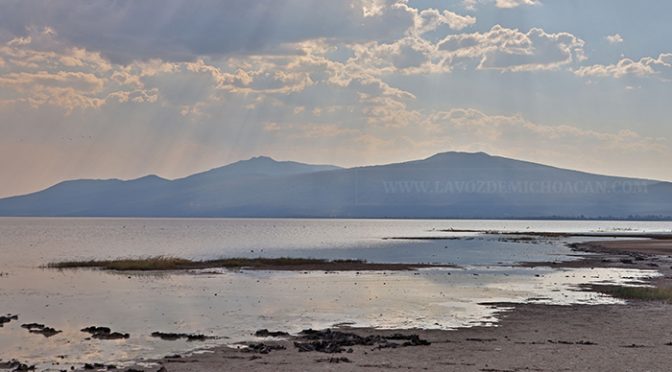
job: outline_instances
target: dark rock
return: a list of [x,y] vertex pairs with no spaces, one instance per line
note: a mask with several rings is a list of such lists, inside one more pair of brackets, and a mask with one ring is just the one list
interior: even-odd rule
[[30,333],[40,334],[47,338],[51,337],[62,332],[61,330],[57,330],[53,328],[49,327],[46,327],[40,330],[30,330]]
[[8,323],[12,321],[13,320],[18,320],[18,315],[13,315],[9,314],[5,316],[0,316],[0,327],[3,327],[5,323]]
[[634,344],[635,343],[628,345],[623,345],[620,347],[627,348],[644,348],[648,347],[646,345]]
[[21,327],[29,330],[30,333],[40,334],[48,338],[53,336],[62,332],[62,331],[49,327],[43,324],[35,323],[29,323],[27,324],[22,324]]
[[251,344],[247,344],[247,348],[242,350],[244,351],[242,352],[250,352],[262,354],[267,354],[275,350],[285,350],[286,348],[285,346],[281,345],[270,345],[262,343],[253,343]]
[[[107,366],[101,363],[86,363],[83,368],[86,370],[96,370],[105,368],[108,369],[116,369],[116,366]],[[114,368],[109,368],[112,367]]]
[[128,333],[112,332],[109,327],[101,327],[91,326],[93,327],[88,327],[80,330],[83,332],[91,334],[92,338],[96,339],[105,340],[112,340],[127,339],[131,337]]
[[[29,365],[22,363],[17,360],[9,360],[11,361],[4,362],[0,362],[0,369],[9,369],[13,372],[22,371],[31,371],[35,370],[35,366]],[[15,320],[17,319],[13,319],[11,320]]]
[[163,339],[161,340],[173,341],[181,339],[185,339],[190,342],[195,341],[205,341],[214,337],[209,337],[204,335],[198,334],[174,333],[154,332],[150,335],[153,337]]
[[[308,352],[315,351],[327,353],[340,353],[345,351],[352,352],[351,349],[346,350],[345,347],[360,345],[367,346],[376,346],[376,348],[389,348],[430,345],[429,341],[422,339],[417,335],[410,335],[396,334],[389,336],[385,336],[373,335],[364,337],[353,333],[327,330],[323,331],[317,331],[311,329],[300,332],[300,338],[308,342],[294,342],[295,347],[301,352]],[[402,343],[391,342],[390,341],[406,341]]]
[[481,342],[493,342],[498,340],[495,338],[467,338],[466,341]]
[[295,347],[301,352],[309,352],[316,351],[326,353],[340,353],[346,350],[337,344],[339,343],[324,341],[313,341],[311,342],[294,342]]
[[29,323],[25,324],[22,324],[21,327],[30,330],[37,329],[41,329],[45,328],[45,326],[44,324],[34,323]]
[[407,346],[427,346],[431,345],[431,342],[427,341],[428,340],[421,339],[417,336],[408,341],[403,343],[402,346],[406,347]]
[[84,332],[92,334],[99,333],[111,333],[111,329],[108,327],[100,327],[92,326],[90,327],[89,327],[81,329],[81,332]]
[[256,337],[280,337],[289,336],[289,333],[281,331],[269,331],[266,329],[260,329],[262,330],[258,330],[255,334]]

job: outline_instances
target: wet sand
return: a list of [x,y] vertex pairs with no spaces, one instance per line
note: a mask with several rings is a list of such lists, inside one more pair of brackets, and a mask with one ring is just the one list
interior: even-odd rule
[[[496,304],[504,309],[497,327],[478,327],[458,329],[454,331],[408,330],[342,329],[363,336],[388,336],[395,333],[414,335],[432,344],[380,349],[375,346],[351,346],[352,352],[331,353],[299,351],[292,338],[281,340],[271,338],[258,341],[268,346],[280,346],[279,350],[270,350],[256,345],[255,349],[270,352],[266,353],[226,347],[217,348],[208,353],[162,359],[155,367],[138,369],[156,371],[162,368],[167,371],[196,371],[246,370],[253,371],[357,370],[376,371],[399,370],[463,371],[589,371],[601,370],[622,371],[631,370],[668,371],[672,362],[672,304],[660,301],[630,301],[625,305],[584,305],[564,306]],[[672,239],[646,240],[592,242],[575,245],[574,249],[595,254],[579,261],[546,264],[558,267],[566,265],[588,267],[622,267],[648,269],[655,268],[664,275],[651,281],[652,286],[672,287]]]
[[[217,349],[212,353],[186,357],[165,359],[159,362],[169,371],[195,371],[247,370],[252,371],[360,370],[375,371],[398,370],[465,371],[541,371],[634,370],[667,371],[672,363],[672,347],[665,344],[672,341],[672,332],[669,327],[672,321],[672,306],[660,303],[639,303],[630,305],[588,306],[560,306],[526,305],[518,306],[503,317],[499,327],[479,327],[448,331],[403,331],[404,334],[416,334],[432,343],[428,346],[412,346],[378,350],[370,346],[352,346],[353,353],[328,354],[317,352],[299,352],[291,341],[265,342],[270,345],[283,345],[286,350],[274,350],[267,354],[251,353],[224,347]],[[399,331],[360,329],[354,332],[363,335],[388,335]],[[160,367],[145,370],[154,371]]]

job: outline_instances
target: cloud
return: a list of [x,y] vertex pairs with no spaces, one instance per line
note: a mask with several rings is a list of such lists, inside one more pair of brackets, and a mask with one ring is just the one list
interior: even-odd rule
[[541,124],[530,121],[519,115],[489,115],[478,110],[470,108],[457,108],[446,111],[439,111],[432,114],[427,120],[427,125],[431,125],[436,133],[457,138],[473,136],[490,145],[501,143],[502,147],[510,146],[514,147],[523,143],[528,148],[561,148],[567,146],[571,146],[577,149],[585,145],[596,146],[606,149],[624,149],[632,151],[668,151],[660,139],[642,136],[631,130],[623,130],[616,132],[605,132],[582,129],[572,125],[558,125],[554,126]]
[[[361,164],[363,158],[376,162],[385,162],[407,160],[414,157],[418,158],[447,150],[480,151],[572,168],[598,172],[603,168],[618,169],[625,171],[643,163],[651,164],[652,159],[672,156],[669,142],[666,138],[648,137],[631,130],[606,131],[584,129],[572,124],[551,125],[532,121],[519,114],[493,114],[469,107],[461,107],[444,110],[421,111],[403,106],[393,107],[387,104],[376,106],[372,103],[365,113],[369,126],[346,127],[343,123],[268,123],[265,129],[277,143],[291,143],[309,153],[320,153],[321,140],[328,140],[332,151],[343,151],[343,159],[352,164]],[[403,123],[403,125],[383,125],[383,123]],[[398,122],[393,117],[400,117]]]
[[475,11],[478,3],[478,0],[463,0],[462,3],[462,5],[466,10],[471,11]]
[[110,101],[138,102],[153,102],[156,91],[145,89],[137,76],[132,76],[129,69],[112,65],[97,52],[91,52],[78,47],[64,47],[50,30],[46,29],[26,37],[14,38],[0,45],[0,58],[4,61],[3,68],[0,72],[0,93],[4,105],[26,105],[36,108],[46,105],[58,107],[68,114],[78,109],[87,109],[98,108]]
[[[109,3],[90,3],[72,12],[88,15],[105,12],[119,17],[105,16],[100,24],[86,23],[84,17],[65,22],[72,17],[56,2],[42,3],[38,0],[12,1],[0,18],[14,13],[13,22],[31,22],[26,34],[8,39],[0,56],[4,67],[32,74],[47,64],[52,68],[48,73],[75,72],[96,76],[100,81],[98,91],[85,91],[74,86],[59,93],[72,98],[60,103],[69,112],[77,108],[95,108],[110,102],[159,103],[182,107],[184,113],[200,112],[196,107],[219,101],[229,93],[264,99],[262,95],[293,94],[317,84],[350,89],[362,94],[359,99],[382,94],[385,101],[411,99],[415,95],[386,83],[386,77],[395,74],[407,75],[451,72],[454,62],[472,53],[472,58],[479,59],[478,68],[517,71],[552,69],[570,62],[579,54],[582,42],[569,34],[548,34],[539,29],[532,29],[526,34],[496,26],[486,34],[455,34],[453,38],[481,38],[476,50],[445,51],[423,36],[444,26],[456,32],[475,24],[476,19],[446,10],[412,8],[403,0],[358,0],[346,7],[330,4],[325,8],[336,7],[327,19],[337,18],[341,27],[331,27],[330,21],[320,27],[302,24],[299,31],[288,25],[278,34],[266,35],[268,23],[294,21],[297,14],[285,12],[311,9],[312,3],[295,0],[263,1],[254,7],[234,1],[227,4],[227,11],[208,2],[189,7],[176,0],[166,0],[152,17],[169,28],[144,32],[149,23],[143,20],[154,0],[140,2],[125,0]],[[29,102],[34,106],[56,103],[44,98],[57,93],[34,84],[34,88],[15,89],[6,102]],[[255,24],[255,17],[260,18],[255,33],[264,45],[242,38],[250,24]],[[331,53],[348,52],[353,56],[345,60],[333,59]],[[38,13],[25,11],[39,3],[47,9]],[[99,28],[94,32],[72,32],[79,27]],[[240,27],[227,34],[217,27]],[[217,46],[206,44],[217,34]],[[238,43],[249,50],[242,50],[229,43]],[[192,33],[177,33],[178,29],[188,29]],[[187,23],[198,16],[199,22]],[[237,19],[226,22],[235,13]],[[15,24],[9,21],[5,31]],[[222,16],[215,23],[214,15]]]
[[656,58],[648,57],[641,58],[638,62],[629,58],[623,58],[615,64],[605,65],[600,64],[582,67],[575,70],[575,74],[582,77],[611,77],[619,79],[626,77],[654,77],[668,82],[672,77],[672,53],[665,53],[660,55]]
[[521,6],[528,5],[528,6],[540,4],[540,0],[496,0],[496,7],[501,8],[507,8],[505,9],[515,8]]
[[420,35],[430,31],[434,31],[442,24],[448,25],[452,30],[461,30],[476,23],[476,18],[472,16],[465,16],[446,10],[441,11],[432,8],[419,11],[402,4],[399,5],[405,8],[415,16],[414,22],[414,26],[411,32]]
[[624,40],[620,34],[616,33],[616,34],[606,36],[605,39],[611,44],[619,44],[623,42]]
[[546,33],[543,29],[533,28],[526,33],[499,25],[495,25],[489,31],[472,33],[449,35],[439,43],[438,49],[447,53],[455,65],[461,61],[478,60],[477,69],[489,69],[512,72],[546,70],[555,70],[562,66],[585,59],[584,50],[584,41],[569,33]]
[[[637,164],[651,164],[655,158],[672,156],[669,139],[645,136],[632,130],[604,131],[584,129],[572,124],[551,125],[532,121],[519,114],[508,115],[496,114],[489,114],[473,108],[454,108],[449,110],[430,112],[424,120],[408,129],[418,133],[424,133],[424,136],[414,136],[414,141],[435,150],[446,148],[468,151],[482,151],[566,167],[598,172],[603,168],[617,169],[622,172],[627,172],[637,168]],[[603,154],[610,154],[606,158]]]
[[252,4],[245,0],[231,0],[224,2],[213,0],[190,2],[179,0],[126,0],[95,2],[77,0],[70,2],[39,0],[8,0],[3,2],[0,12],[0,35],[24,36],[27,26],[35,28],[49,27],[69,44],[96,51],[115,62],[126,64],[139,59],[146,60],[154,58],[177,61],[192,60],[199,56],[219,56],[236,54],[283,53],[282,44],[322,38],[349,41],[376,40],[390,40],[400,37],[413,22],[413,16],[402,8],[393,6],[398,1],[376,0],[356,0],[352,2],[311,0],[260,0]]
[[493,4],[494,2],[495,7],[502,9],[509,9],[516,8],[522,6],[532,6],[541,4],[541,0],[462,0],[462,6],[467,10],[471,11],[475,11],[479,4]]

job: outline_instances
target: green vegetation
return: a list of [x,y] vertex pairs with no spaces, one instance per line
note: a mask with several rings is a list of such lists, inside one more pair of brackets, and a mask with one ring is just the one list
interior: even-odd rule
[[672,302],[672,287],[636,287],[614,286],[595,286],[595,289],[601,292],[617,298],[634,300],[657,301]]

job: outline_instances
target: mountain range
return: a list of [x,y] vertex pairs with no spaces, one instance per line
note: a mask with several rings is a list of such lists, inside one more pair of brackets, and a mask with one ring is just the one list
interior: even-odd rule
[[512,218],[627,219],[672,219],[672,183],[659,181],[597,175],[480,153],[445,152],[425,159],[393,164],[350,168],[274,160],[268,157],[256,157],[179,179],[170,180],[151,175],[131,180],[75,180],[62,182],[37,193],[0,199],[0,216],[233,217],[394,218]]

